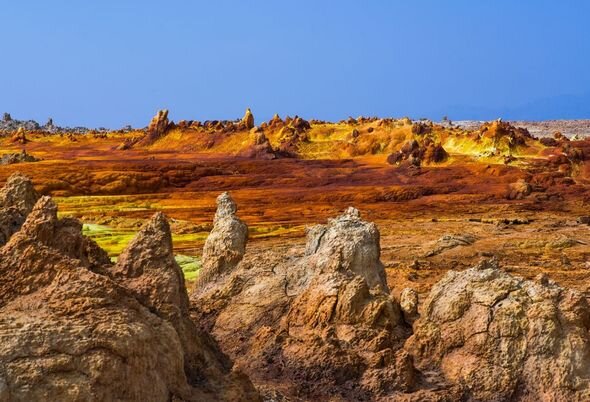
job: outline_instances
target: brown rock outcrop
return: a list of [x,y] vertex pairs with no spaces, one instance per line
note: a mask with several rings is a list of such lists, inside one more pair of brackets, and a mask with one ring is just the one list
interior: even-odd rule
[[301,133],[310,129],[311,128],[311,124],[306,120],[298,116],[295,116],[291,122],[290,125],[296,130],[300,133]]
[[380,234],[375,224],[366,222],[361,219],[359,211],[355,208],[349,207],[341,216],[329,220],[327,225],[317,225],[308,230],[306,249],[305,254],[306,263],[315,268],[317,273],[332,272],[351,272],[362,277],[370,288],[377,287],[387,292],[389,291],[386,281],[384,267],[380,260]]
[[461,272],[449,271],[443,279],[433,287],[421,310],[422,314],[414,325],[414,335],[407,341],[406,348],[416,359],[418,367],[425,369],[439,368],[449,382],[463,386],[467,400],[490,401],[508,400],[529,401],[584,401],[590,399],[590,309],[585,298],[576,292],[564,289],[543,277],[534,282],[517,278],[499,270],[495,262],[486,261],[474,268]]
[[418,295],[416,291],[410,288],[404,288],[400,295],[400,306],[404,316],[406,322],[411,323],[418,317]]
[[11,142],[15,143],[24,144],[28,143],[29,139],[26,137],[26,133],[23,127],[19,127],[16,132],[15,132],[11,138]]
[[255,124],[254,117],[250,109],[251,108],[247,108],[245,113],[241,121],[242,125],[247,129],[249,130],[253,128]]
[[228,275],[211,279],[206,287],[197,288],[192,297],[193,319],[209,327],[222,346],[251,377],[262,383],[281,384],[280,388],[304,398],[321,398],[330,395],[349,400],[356,400],[378,395],[389,395],[413,388],[416,378],[411,359],[401,347],[410,330],[403,321],[399,305],[388,293],[383,266],[380,261],[379,232],[374,224],[362,221],[356,208],[349,208],[341,217],[309,229],[305,253],[269,252],[254,256],[247,255]]
[[207,282],[232,271],[242,259],[244,255],[248,234],[248,226],[236,216],[237,206],[230,194],[225,192],[217,197],[217,210],[215,215],[213,228],[208,237],[203,248],[202,263],[202,267],[197,282],[197,287],[204,286]]
[[145,146],[152,144],[166,134],[172,125],[168,118],[168,109],[158,110],[157,114],[152,118],[149,124],[147,129],[146,134],[137,144]]
[[424,163],[429,164],[441,163],[448,159],[448,154],[441,144],[435,143],[430,138],[426,138],[420,142],[414,139],[405,143],[400,150],[393,153],[388,156],[387,161],[390,164],[406,164],[415,166],[419,166]]
[[32,182],[25,176],[15,172],[7,181],[4,187],[0,191],[0,246],[4,245],[14,233],[18,231],[33,208],[39,197],[33,186]]
[[445,234],[435,241],[432,242],[425,245],[425,250],[424,257],[431,257],[440,254],[445,251],[451,249],[462,246],[469,246],[476,242],[477,238],[471,234],[465,233],[459,234]]
[[188,303],[182,275],[171,254],[170,234],[164,216],[156,215],[131,244],[116,267],[111,268],[104,258],[106,254],[81,234],[81,225],[72,219],[58,219],[55,205],[49,197],[42,197],[36,204],[23,226],[0,251],[0,399],[9,401],[56,400],[63,401],[142,400],[159,401],[258,400],[258,395],[247,378],[231,370],[231,364],[208,335],[197,330],[187,315]]
[[278,114],[275,113],[272,118],[273,119],[269,120],[268,125],[271,129],[274,129],[282,126],[284,123],[283,121]]

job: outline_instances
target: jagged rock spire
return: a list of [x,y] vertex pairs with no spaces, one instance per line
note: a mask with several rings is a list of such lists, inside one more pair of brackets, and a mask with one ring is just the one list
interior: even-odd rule
[[32,183],[29,178],[19,173],[14,173],[8,180],[5,185],[0,191],[0,246],[5,244],[10,238],[15,233],[20,229],[26,218],[33,208],[39,198],[39,194],[35,190]]
[[134,291],[140,301],[156,311],[169,321],[177,321],[183,312],[188,311],[188,301],[183,274],[174,258],[171,232],[169,224],[164,214],[158,212],[148,221],[120,255],[114,268],[115,276],[125,283],[126,287]]
[[195,401],[206,400],[233,401],[238,400],[259,401],[258,393],[247,378],[232,371],[231,363],[208,334],[198,329],[188,315],[187,297],[181,271],[174,261],[169,226],[163,214],[156,214],[137,236],[121,259],[118,271],[111,266],[96,268],[89,261],[89,240],[81,235],[82,226],[77,220],[69,218],[58,219],[56,206],[50,197],[42,197],[35,205],[23,226],[0,251],[0,306],[2,310],[0,329],[4,341],[0,343],[0,367],[11,367],[0,371],[0,400],[178,400]]
[[203,251],[202,264],[202,268],[197,283],[197,289],[218,275],[222,275],[230,271],[240,262],[244,255],[248,236],[248,230],[247,225],[236,216],[237,206],[230,194],[225,192],[217,197],[217,209],[214,221],[214,226],[205,243]]
[[245,113],[242,119],[242,122],[248,130],[253,128],[255,124],[254,117],[252,113],[250,108],[247,108]]

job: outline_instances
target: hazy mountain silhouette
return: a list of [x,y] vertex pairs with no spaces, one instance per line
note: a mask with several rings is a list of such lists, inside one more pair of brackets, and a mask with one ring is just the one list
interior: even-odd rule
[[473,106],[459,106],[453,107],[445,114],[453,120],[490,120],[500,117],[507,120],[542,120],[565,119],[586,119],[590,118],[590,93],[586,93],[581,95],[562,95],[540,99],[523,105],[515,106],[509,106],[501,108],[489,108]]

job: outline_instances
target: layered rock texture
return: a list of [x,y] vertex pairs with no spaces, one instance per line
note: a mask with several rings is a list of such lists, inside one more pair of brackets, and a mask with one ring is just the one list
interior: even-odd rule
[[[181,272],[172,255],[170,230],[162,214],[155,215],[131,243],[116,265],[112,266],[105,252],[92,241],[82,235],[80,223],[72,218],[58,219],[56,206],[49,197],[41,197],[34,205],[22,226],[0,250],[0,401],[103,401],[107,400],[136,401],[144,400],[159,401],[258,400],[258,394],[246,377],[232,370],[231,363],[209,335],[197,329],[188,316],[188,300]],[[27,188],[31,183],[20,177],[12,179],[1,194],[5,205],[7,200],[26,211],[37,197]]]

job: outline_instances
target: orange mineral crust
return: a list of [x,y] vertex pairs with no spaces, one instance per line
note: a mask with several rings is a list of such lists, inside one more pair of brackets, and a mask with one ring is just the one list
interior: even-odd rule
[[[306,226],[325,220],[351,205],[363,211],[363,216],[379,225],[387,274],[392,281],[416,282],[415,287],[426,290],[448,268],[468,265],[485,253],[500,253],[527,277],[543,271],[578,288],[585,286],[578,280],[586,275],[586,246],[589,227],[576,221],[587,214],[590,140],[570,140],[565,136],[536,138],[525,129],[500,121],[489,122],[468,130],[452,124],[404,119],[356,118],[334,123],[277,116],[254,127],[251,112],[238,121],[169,121],[166,110],[157,113],[147,129],[83,134],[32,132],[7,133],[0,140],[3,154],[25,153],[41,160],[33,163],[13,163],[0,166],[0,183],[16,170],[30,177],[39,193],[54,196],[62,215],[77,217],[91,229],[101,228],[99,241],[115,258],[143,222],[156,211],[163,211],[171,218],[176,252],[198,257],[207,234],[211,228],[216,196],[228,190],[239,205],[241,218],[250,226],[250,248],[303,241]],[[430,253],[440,239],[456,235],[470,235],[475,241]]]

